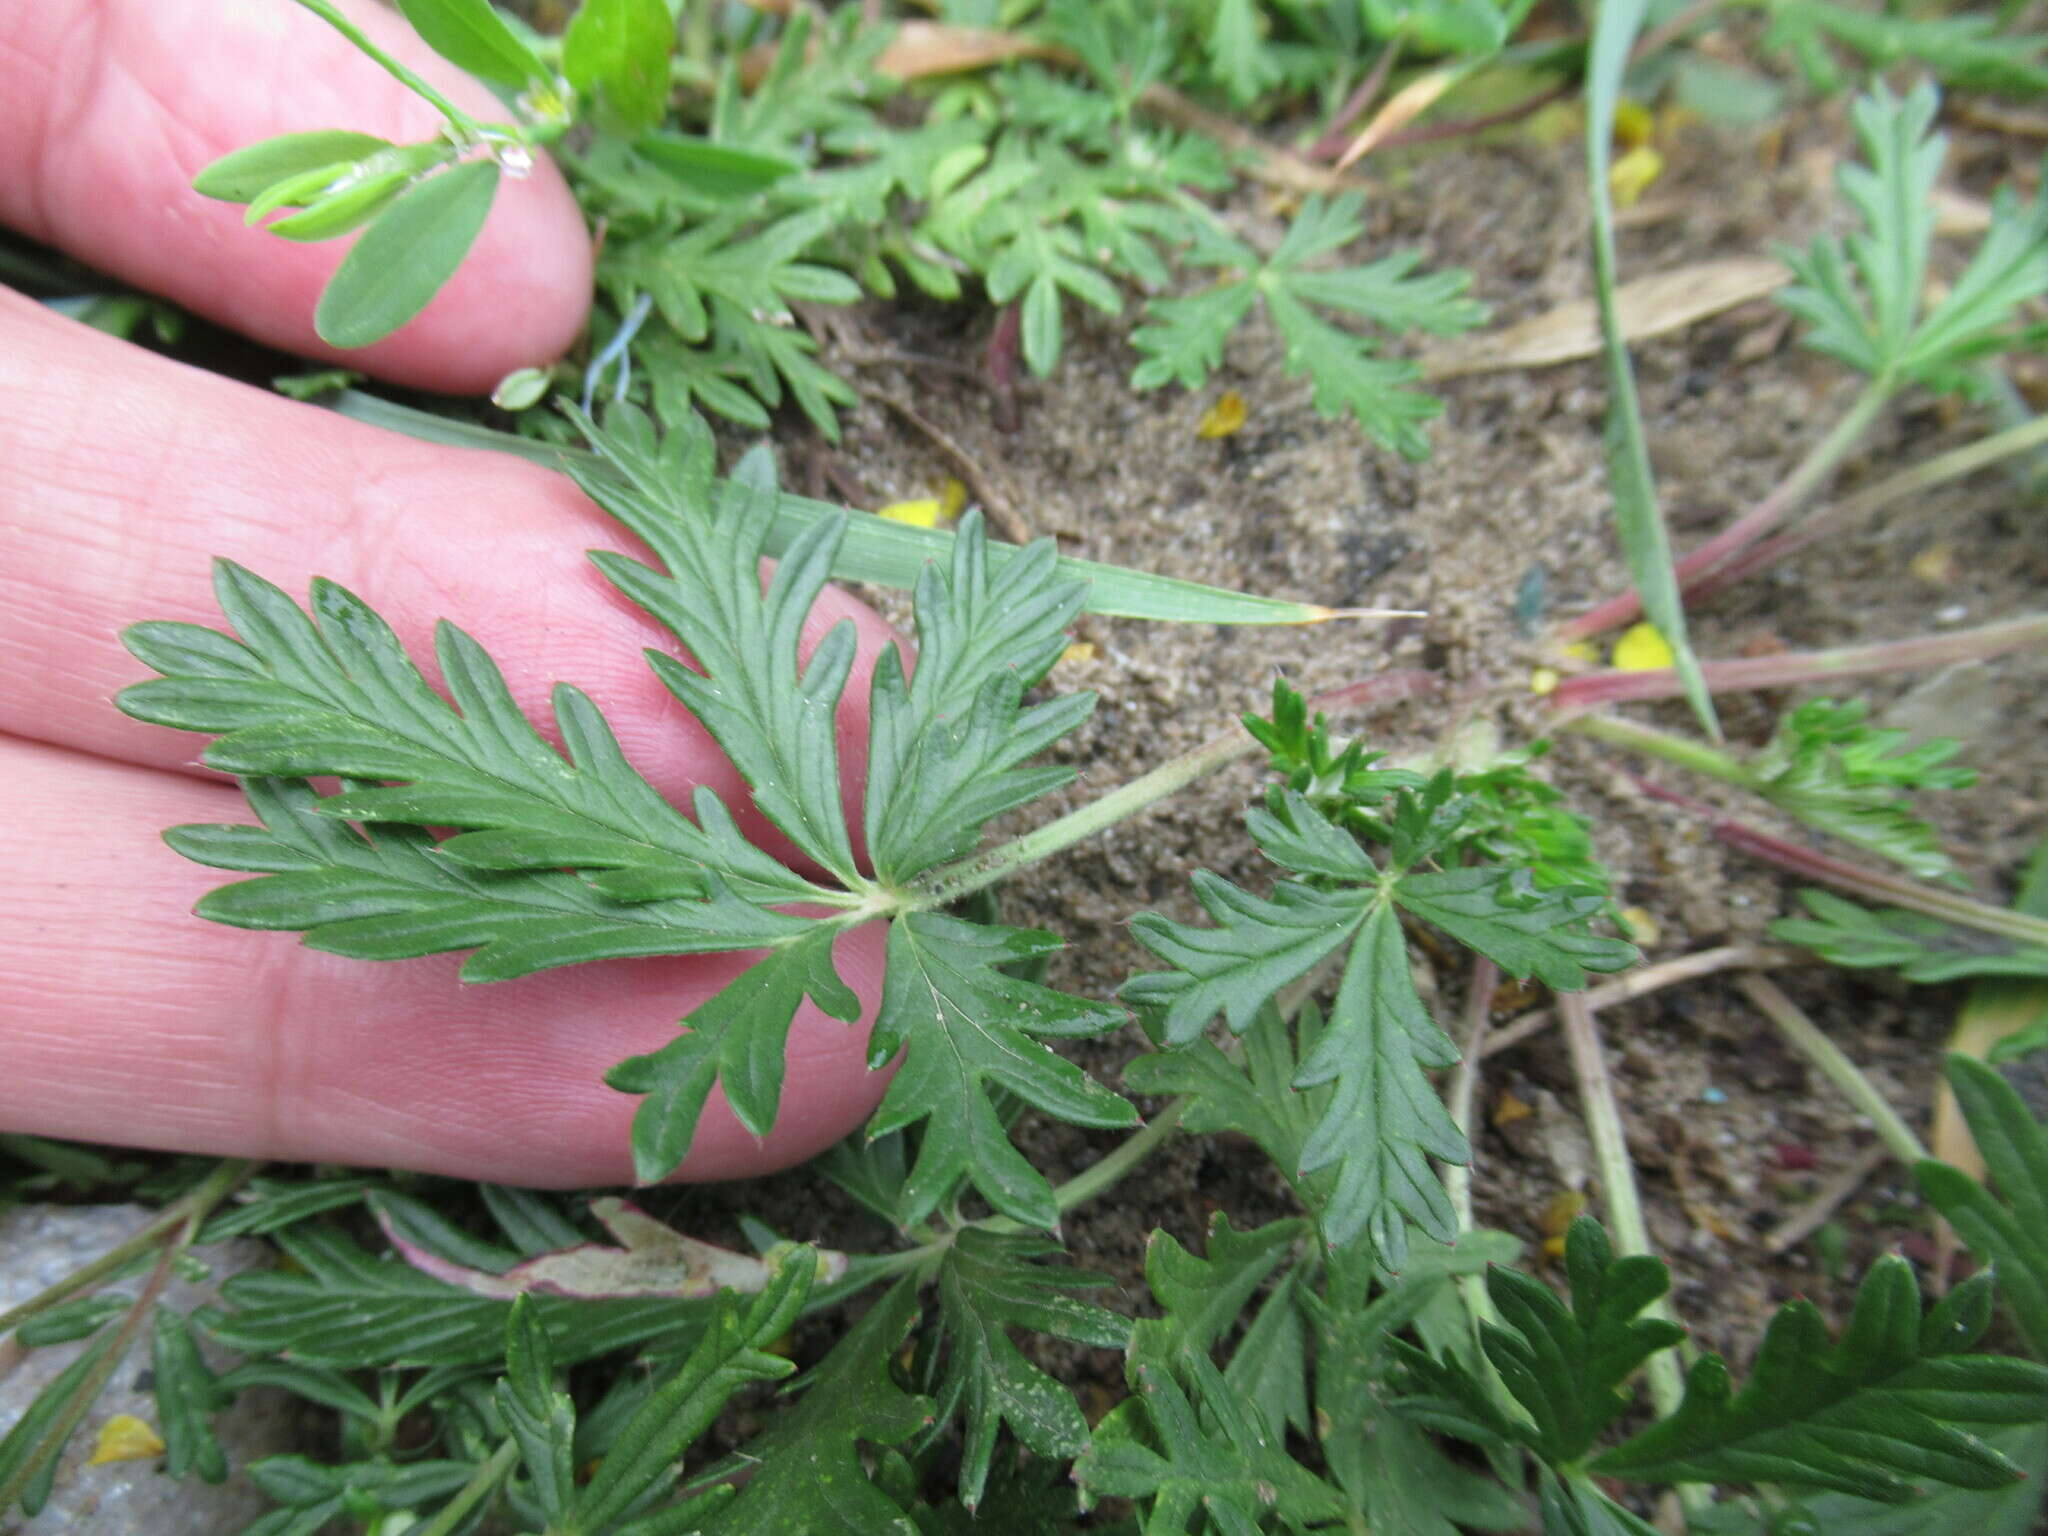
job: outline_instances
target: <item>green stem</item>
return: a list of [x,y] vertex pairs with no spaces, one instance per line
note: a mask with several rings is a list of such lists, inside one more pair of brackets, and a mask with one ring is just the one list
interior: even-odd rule
[[0,1315],[0,1335],[75,1294],[94,1288],[98,1283],[118,1272],[137,1256],[157,1244],[189,1217],[201,1219],[252,1175],[259,1164],[245,1160],[225,1160],[198,1186],[164,1209],[133,1236]]
[[1737,985],[1795,1049],[1805,1056],[1871,1123],[1893,1156],[1908,1168],[1928,1156],[1927,1150],[1867,1077],[1827,1035],[1775,984],[1761,975],[1747,974],[1737,977]]
[[328,0],[296,0],[297,4],[318,16],[402,84],[435,107],[466,140],[473,142],[484,137],[484,126],[457,106],[417,73],[382,49]]
[[[1239,726],[1019,838],[919,877],[904,894],[901,910],[941,908],[1120,823],[1235,760],[1259,751],[1259,744]],[[1429,673],[1394,671],[1311,698],[1310,708],[1329,710],[1392,702],[1428,691],[1435,683]]]
[[1596,740],[1653,756],[1743,789],[1756,790],[1756,776],[1732,756],[1704,743],[1612,715],[1585,715],[1566,722],[1563,728]]
[[[1606,1063],[1593,1011],[1579,994],[1559,993],[1557,999],[1580,1092],[1582,1111],[1593,1146],[1602,1193],[1616,1247],[1625,1255],[1650,1255],[1652,1251],[1614,1087]],[[1677,1357],[1667,1349],[1652,1356],[1644,1367],[1650,1393],[1660,1418],[1675,1414],[1685,1394]],[[1645,1309],[1646,1315],[1675,1320],[1665,1297]]]
[[471,1478],[432,1519],[411,1531],[408,1536],[447,1536],[508,1475],[518,1458],[519,1450],[516,1440],[506,1439],[488,1460],[480,1464]]
[[[1054,1188],[1056,1208],[1063,1213],[1106,1192],[1162,1146],[1175,1131],[1194,1098],[1186,1094],[1171,1101],[1143,1127],[1081,1173]],[[1008,1217],[993,1217],[970,1224],[978,1228],[1003,1234],[1036,1230]]]

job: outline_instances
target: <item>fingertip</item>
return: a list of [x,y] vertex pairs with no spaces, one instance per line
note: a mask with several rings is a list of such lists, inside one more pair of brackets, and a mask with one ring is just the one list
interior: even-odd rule
[[[440,133],[440,115],[319,19],[292,6],[204,0],[101,0],[100,4],[21,8],[17,27],[0,26],[0,54],[11,54],[0,102],[0,133],[17,151],[0,157],[0,218],[102,269],[283,350],[364,369],[403,384],[442,391],[483,392],[515,368],[549,363],[572,344],[583,326],[591,291],[592,253],[582,214],[557,168],[542,154],[528,176],[503,182],[479,239],[454,278],[414,321],[375,346],[341,352],[314,331],[314,306],[352,240],[299,244],[244,227],[241,207],[209,200],[190,189],[193,176],[224,153],[281,133],[343,127],[410,143]],[[429,53],[401,18],[373,4],[348,6],[365,33],[483,120],[502,119],[505,111],[484,88]]]

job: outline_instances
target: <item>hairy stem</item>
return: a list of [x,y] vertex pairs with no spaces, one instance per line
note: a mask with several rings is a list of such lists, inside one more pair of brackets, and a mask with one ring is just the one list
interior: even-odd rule
[[[2037,613],[1968,630],[1810,652],[1706,662],[1702,668],[1709,688],[1717,694],[1935,667],[1959,661],[1987,658],[2020,649],[2048,646],[2048,613]],[[1601,671],[1564,679],[1549,697],[1552,707],[1566,717],[1605,704],[1677,697],[1683,692],[1674,669]]]
[[52,1284],[34,1296],[0,1314],[0,1334],[74,1295],[91,1289],[145,1251],[155,1246],[189,1218],[201,1219],[254,1173],[261,1164],[245,1160],[225,1160],[198,1186],[161,1211],[131,1237]]
[[1803,520],[1794,529],[1757,543],[1683,589],[1689,600],[1699,601],[1876,514],[1887,506],[1964,477],[2003,460],[2024,454],[2048,443],[2048,417],[2040,417],[1924,461]]
[[1757,777],[1734,757],[1705,743],[1615,716],[1591,715],[1574,718],[1563,727],[1593,739],[1650,755],[1740,788],[1755,790]]
[[[904,909],[941,908],[1122,822],[1233,761],[1259,750],[1258,743],[1240,727],[1235,728],[1021,837],[920,877],[905,895]],[[1311,698],[1310,707],[1327,710],[1389,703],[1426,694],[1436,686],[1434,675],[1414,670],[1397,670]]]
[[[1894,383],[1882,377],[1869,383],[1847,412],[1772,491],[1719,533],[1677,561],[1674,567],[1682,592],[1772,530],[1822,484],[1862,436],[1894,391]],[[1558,635],[1567,641],[1584,639],[1641,617],[1641,599],[1632,591],[1607,600],[1559,626]]]
[[460,134],[473,141],[483,137],[484,127],[406,65],[380,48],[329,0],[296,0],[297,4],[318,16],[392,76],[439,111]]
[[1720,814],[1718,809],[1634,775],[1634,782],[1652,797],[1679,806],[1708,820],[1711,833],[1720,841],[1772,865],[1868,901],[1900,907],[2031,946],[2048,947],[2048,921],[2010,908],[1998,907],[1954,891],[1931,886],[1813,850]]
[[[1613,1082],[1608,1071],[1593,1011],[1582,994],[1560,993],[1556,1001],[1563,1022],[1581,1097],[1581,1108],[1594,1149],[1601,1190],[1616,1246],[1624,1254],[1649,1255],[1652,1251]],[[1677,1356],[1667,1350],[1654,1354],[1645,1365],[1645,1375],[1660,1418],[1676,1413],[1685,1393]],[[1661,1297],[1644,1312],[1650,1316],[1674,1320],[1666,1299]]]
[[1737,985],[1794,1048],[1815,1066],[1870,1122],[1892,1155],[1908,1167],[1928,1156],[1923,1145],[1867,1077],[1827,1035],[1774,983],[1761,975],[1746,974],[1737,978]]

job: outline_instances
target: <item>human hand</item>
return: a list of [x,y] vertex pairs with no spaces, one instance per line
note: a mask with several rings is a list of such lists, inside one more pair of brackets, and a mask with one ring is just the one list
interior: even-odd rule
[[[456,955],[375,965],[311,952],[286,935],[221,929],[191,916],[192,902],[222,879],[164,848],[158,832],[171,823],[252,820],[237,790],[194,766],[194,738],[122,718],[108,700],[143,674],[116,634],[142,617],[219,625],[208,560],[222,554],[301,594],[314,574],[332,577],[380,609],[419,658],[439,617],[456,620],[497,657],[521,706],[539,723],[552,681],[574,680],[604,708],[634,764],[672,799],[707,781],[736,808],[746,801],[735,772],[640,659],[643,646],[675,644],[588,565],[585,547],[634,548],[566,479],[510,458],[423,445],[151,356],[0,291],[0,856],[13,878],[0,886],[0,1129],[212,1153],[389,1165],[532,1186],[628,1180],[628,1125],[636,1101],[601,1084],[606,1067],[671,1039],[678,1019],[746,966],[747,956],[600,963],[487,986],[458,986]],[[310,327],[316,296],[347,242],[303,247],[242,229],[241,210],[190,193],[191,175],[221,153],[277,132],[337,126],[414,139],[434,131],[433,114],[314,18],[281,0],[0,0],[0,221],[277,347],[329,357]],[[419,387],[478,392],[515,367],[549,361],[579,332],[590,288],[588,235],[565,185],[546,163],[529,180],[506,184],[472,256],[418,320],[347,362]],[[713,1094],[684,1176],[710,1179],[767,1171],[821,1151],[870,1111],[887,1081],[863,1062],[882,966],[882,935],[872,927],[845,936],[836,959],[868,1010],[851,1028],[803,1006],[793,1025],[779,1121],[759,1144]],[[807,645],[843,617],[856,621],[861,651],[840,712],[842,762],[865,760],[867,673],[892,632],[850,597],[829,591],[809,620]],[[362,7],[365,28],[461,102],[492,110],[482,91],[430,57],[393,18]]]

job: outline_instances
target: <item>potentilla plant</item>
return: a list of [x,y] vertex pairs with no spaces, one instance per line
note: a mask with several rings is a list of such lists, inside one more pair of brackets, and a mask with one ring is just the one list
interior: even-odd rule
[[[207,864],[252,874],[207,896],[201,914],[373,961],[466,949],[474,982],[608,957],[759,951],[737,981],[683,1019],[675,1043],[615,1068],[612,1084],[641,1098],[632,1151],[649,1182],[685,1157],[714,1084],[755,1131],[775,1122],[784,1032],[803,997],[850,1021],[858,1008],[832,963],[832,938],[860,922],[891,929],[870,1061],[902,1060],[872,1122],[821,1169],[902,1235],[887,1252],[829,1255],[752,1224],[758,1258],[709,1248],[626,1205],[483,1188],[468,1213],[379,1177],[264,1182],[229,1164],[186,1193],[134,1248],[167,1269],[196,1238],[268,1232],[295,1264],[238,1278],[192,1318],[60,1287],[2,1319],[28,1346],[87,1337],[87,1352],[0,1444],[0,1496],[37,1507],[55,1454],[147,1316],[170,1463],[205,1477],[226,1471],[210,1420],[241,1389],[282,1385],[340,1412],[341,1458],[273,1457],[251,1470],[279,1506],[250,1532],[312,1534],[338,1519],[438,1536],[499,1516],[547,1536],[1073,1528],[1193,1530],[1649,1531],[1622,1488],[1676,1486],[1698,1520],[1790,1531],[1812,1497],[1874,1510],[1939,1488],[1966,1513],[2006,1497],[2048,1414],[2048,1367],[1970,1352],[1992,1323],[1989,1272],[1923,1310],[1909,1266],[1880,1261],[1838,1340],[1803,1301],[1779,1313],[1747,1386],[1705,1355],[1680,1379],[1664,1267],[1582,1218],[1564,1247],[1570,1302],[1513,1267],[1517,1240],[1474,1226],[1467,1161],[1474,1070],[1424,1009],[1410,974],[1409,924],[1429,928],[1499,971],[1568,991],[1633,961],[1631,946],[1593,931],[1610,891],[1560,873],[1553,807],[1506,782],[1518,765],[1422,775],[1343,742],[1284,683],[1253,732],[1275,774],[1246,824],[1280,876],[1263,892],[1197,876],[1210,927],[1140,915],[1136,931],[1166,966],[1123,989],[1156,1046],[1127,1067],[1131,1089],[1170,1097],[1151,1119],[1049,1046],[1116,1029],[1126,1009],[1018,975],[1058,939],[966,917],[957,903],[1233,755],[1213,747],[1014,841],[985,846],[982,828],[1070,777],[1032,760],[1087,713],[1086,695],[1033,697],[1085,596],[1046,544],[997,556],[973,521],[917,585],[918,663],[878,666],[859,841],[842,805],[833,718],[852,651],[843,629],[799,659],[798,632],[844,534],[844,514],[812,522],[763,588],[758,563],[782,503],[760,455],[721,488],[701,422],[660,435],[630,406],[584,428],[600,462],[578,481],[661,562],[593,558],[690,653],[649,664],[733,759],[752,801],[806,861],[803,874],[748,845],[726,800],[700,788],[686,813],[637,775],[586,695],[558,686],[553,747],[517,712],[487,655],[449,626],[437,644],[442,696],[366,604],[322,582],[305,608],[252,573],[223,564],[217,585],[233,634],[178,623],[136,625],[129,646],[164,675],[121,695],[131,715],[214,735],[204,761],[241,778],[261,824],[173,828],[172,846]],[[1239,1132],[1278,1165],[1304,1213],[1244,1232],[1219,1215],[1200,1254],[1155,1233],[1145,1275],[1161,1316],[1135,1323],[1092,1298],[1103,1279],[1061,1262],[1060,1214],[1108,1189],[1178,1130]],[[2037,1203],[2048,1143],[1998,1081],[1963,1063],[1956,1079],[2017,1212]],[[1929,1190],[2004,1275],[2048,1277],[2024,1218],[1931,1164]],[[1131,1397],[1092,1425],[1070,1391],[1017,1346],[1013,1329],[1124,1353]],[[1007,1133],[1019,1108],[1130,1135],[1092,1168],[1055,1188]],[[778,1406],[757,1394],[796,1371],[781,1343],[797,1319],[866,1292],[868,1304]],[[377,1259],[337,1217],[364,1201],[405,1263]],[[731,1455],[700,1448],[726,1407],[756,1404]],[[1603,1193],[1621,1219],[1635,1199],[1625,1159],[1602,1161]],[[195,1329],[252,1357],[221,1376],[198,1353]],[[1618,1434],[1647,1367],[1659,1420]],[[578,1364],[628,1349],[651,1368],[602,1378]],[[1447,1101],[1427,1072],[1459,1066]]]

